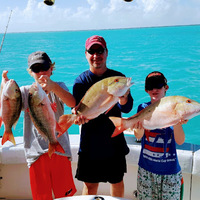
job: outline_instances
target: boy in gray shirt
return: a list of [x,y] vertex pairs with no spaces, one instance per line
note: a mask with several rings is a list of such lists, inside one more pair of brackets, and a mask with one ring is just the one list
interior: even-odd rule
[[[60,198],[74,195],[76,191],[73,179],[71,167],[71,156],[72,158],[68,133],[66,132],[56,139],[62,147],[66,153],[55,152],[50,158],[48,154],[49,142],[44,139],[39,133],[32,121],[30,117],[30,113],[28,111],[28,102],[29,88],[32,86],[30,85],[20,87],[22,95],[22,100],[24,115],[24,131],[23,129],[25,154],[29,169],[30,181],[33,199],[34,200],[53,200],[52,191],[53,191],[55,198]],[[55,117],[58,122],[59,117],[64,114],[64,104],[70,107],[74,107],[76,103],[74,98],[72,94],[70,94],[68,89],[63,82],[55,82],[50,79],[55,63],[52,63],[50,58],[46,53],[41,51],[37,51],[29,55],[28,60],[28,70],[31,76],[41,85],[43,89],[47,94],[51,102],[52,103],[56,104],[57,110],[56,108]],[[2,87],[8,80],[7,75],[8,71],[4,71],[2,75]],[[56,132],[56,137],[58,134]]]

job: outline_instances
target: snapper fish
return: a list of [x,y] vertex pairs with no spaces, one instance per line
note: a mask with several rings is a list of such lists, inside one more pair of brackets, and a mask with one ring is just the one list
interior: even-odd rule
[[15,128],[15,126],[19,118],[21,112],[22,106],[22,98],[20,89],[16,82],[12,79],[8,80],[10,81],[7,81],[3,88],[1,92],[0,103],[0,128],[3,122],[5,128],[4,133],[2,139],[2,145],[7,141],[9,141],[13,143],[14,145],[16,144],[15,141],[12,130],[13,124]]
[[73,124],[78,115],[80,115],[80,114],[84,116],[88,119],[93,119],[97,117],[101,114],[105,112],[110,110],[118,101],[120,97],[124,95],[127,91],[133,84],[132,82],[131,84],[131,78],[129,78],[121,76],[115,76],[107,78],[106,78],[99,81],[90,87],[80,102],[77,107],[77,114],[73,114],[63,115],[60,117],[58,122],[63,134],[72,124]]
[[33,83],[29,90],[28,103],[29,107],[28,111],[30,115],[32,121],[34,125],[38,131],[45,139],[49,141],[49,146],[48,153],[50,158],[54,152],[57,151],[62,153],[66,153],[62,147],[57,140],[55,133],[57,129],[58,130],[59,130],[55,117],[55,115],[52,106],[51,108],[51,103],[47,95],[40,85],[37,83]]
[[198,115],[200,115],[200,103],[197,102],[189,98],[182,96],[167,96],[169,97],[164,97],[162,98],[158,101],[150,105],[136,114],[128,118],[110,117],[108,118],[112,121],[116,128],[113,133],[112,137],[114,137],[118,135],[125,130],[130,129],[132,129],[137,122],[141,122],[141,123],[144,128],[144,129],[151,130],[159,128],[164,128],[178,124],[181,120],[188,120]]

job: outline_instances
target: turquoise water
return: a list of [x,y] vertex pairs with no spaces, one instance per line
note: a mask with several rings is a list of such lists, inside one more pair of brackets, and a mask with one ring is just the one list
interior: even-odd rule
[[[112,69],[119,70],[127,76],[132,78],[135,84],[131,87],[131,92],[134,98],[134,108],[129,114],[123,115],[127,117],[135,114],[138,106],[141,102],[149,101],[149,97],[144,90],[144,80],[147,74],[155,70],[163,72],[168,80],[169,85],[168,96],[175,95],[180,95],[189,97],[200,102],[200,47],[200,26],[179,26],[175,27],[167,27],[147,28],[129,29],[107,30],[81,31],[51,32],[23,33],[11,33],[7,34],[4,43],[0,56],[0,74],[4,70],[9,70],[9,78],[15,79],[20,86],[33,83],[33,78],[29,76],[26,70],[27,66],[27,58],[30,53],[38,50],[42,50],[47,52],[56,64],[56,69],[52,78],[54,81],[64,81],[69,88],[71,93],[74,80],[80,73],[88,68],[88,64],[85,58],[84,49],[85,40],[92,35],[97,34],[102,36],[106,39],[109,52],[107,66]],[[200,115],[189,121],[186,125],[183,126],[186,136],[186,142],[200,144]],[[14,136],[22,136],[23,132],[23,112],[14,131]],[[78,134],[78,125],[73,125],[69,130],[69,134]],[[70,113],[70,109],[66,107],[65,114]],[[0,135],[3,135],[4,126],[0,130]],[[0,40],[4,35],[0,34]]]

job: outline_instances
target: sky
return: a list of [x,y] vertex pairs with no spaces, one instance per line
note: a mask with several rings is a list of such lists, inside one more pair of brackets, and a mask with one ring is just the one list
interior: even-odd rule
[[[55,0],[55,4],[52,6],[48,6],[41,0],[0,0],[0,33],[4,33],[7,27],[7,32],[23,32],[46,31],[56,31],[79,30],[104,29],[129,28],[142,27],[166,26],[200,24],[200,0],[134,0],[130,2],[126,2],[123,0]],[[12,12],[8,28],[7,25],[11,10]]]

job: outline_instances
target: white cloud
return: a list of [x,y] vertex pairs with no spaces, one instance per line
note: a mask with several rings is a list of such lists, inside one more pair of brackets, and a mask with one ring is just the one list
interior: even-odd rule
[[[200,2],[199,0],[133,0],[130,4],[122,0],[81,0],[76,2],[77,6],[72,6],[69,2],[65,2],[65,6],[61,6],[57,0],[53,6],[46,6],[43,1],[33,0],[28,0],[24,6],[25,7],[17,7],[13,8],[13,12],[8,31],[13,32],[36,31],[70,30],[91,29],[118,28],[138,27],[170,25],[183,25],[200,23],[200,16],[199,12]],[[5,26],[8,20],[8,17],[11,10],[9,6],[4,12],[0,12],[0,32],[4,32],[2,30]]]

